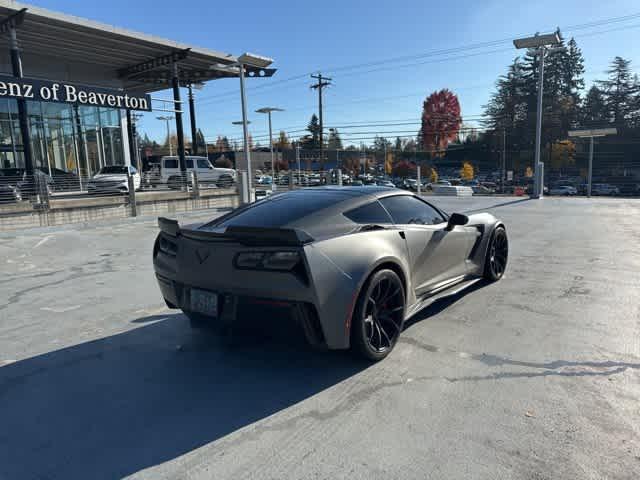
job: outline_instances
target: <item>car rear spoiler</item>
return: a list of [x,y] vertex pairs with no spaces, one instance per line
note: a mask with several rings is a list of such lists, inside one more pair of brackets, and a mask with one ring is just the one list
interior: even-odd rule
[[169,235],[176,237],[180,231],[180,228],[177,220],[173,219],[169,219],[165,217],[158,217],[158,225],[161,231]]
[[233,240],[246,245],[267,246],[302,246],[315,240],[308,233],[300,229],[288,228],[253,227],[235,226],[227,227],[224,231],[206,230],[198,228],[193,229],[187,228],[180,228],[176,220],[160,217],[157,221],[162,232],[175,237],[181,235],[191,239],[200,240]]

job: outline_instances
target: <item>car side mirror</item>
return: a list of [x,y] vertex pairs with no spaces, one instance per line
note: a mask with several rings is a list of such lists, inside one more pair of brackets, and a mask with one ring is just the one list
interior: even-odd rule
[[465,225],[468,223],[469,219],[466,215],[458,213],[453,213],[449,218],[448,223],[446,229],[447,231],[451,231],[456,225],[461,225],[459,226]]

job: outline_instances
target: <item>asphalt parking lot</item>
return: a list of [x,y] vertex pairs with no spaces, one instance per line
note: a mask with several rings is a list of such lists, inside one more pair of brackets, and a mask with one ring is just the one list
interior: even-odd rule
[[[506,222],[510,240],[510,260],[505,277],[497,284],[481,285],[436,303],[410,321],[397,348],[387,360],[374,365],[365,364],[342,352],[313,352],[291,338],[248,338],[230,346],[213,336],[193,333],[182,315],[165,308],[152,275],[151,250],[157,228],[151,219],[0,234],[0,479],[106,479],[126,477],[152,479],[413,478],[454,479],[640,479],[640,200],[568,198],[548,198],[539,201],[510,198],[431,198],[448,212],[489,209]],[[258,322],[279,322],[278,318],[256,313]]]

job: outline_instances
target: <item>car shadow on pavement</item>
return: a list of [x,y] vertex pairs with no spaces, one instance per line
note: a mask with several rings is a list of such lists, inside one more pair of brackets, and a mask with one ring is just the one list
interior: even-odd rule
[[419,311],[409,318],[404,323],[403,330],[406,330],[410,328],[415,324],[438,314],[466,296],[490,284],[487,280],[479,279],[479,280],[465,288],[449,295],[440,297],[432,303]]
[[[186,319],[180,314],[169,313],[148,322],[143,318],[133,321],[141,326],[129,331],[19,361],[0,368],[0,478],[48,478],[79,479],[120,478],[173,459],[290,407],[366,369],[369,364],[356,361],[345,352],[313,352],[309,347],[276,342],[242,342],[232,347],[227,346],[215,335],[190,331]],[[218,452],[224,453],[224,442]]]

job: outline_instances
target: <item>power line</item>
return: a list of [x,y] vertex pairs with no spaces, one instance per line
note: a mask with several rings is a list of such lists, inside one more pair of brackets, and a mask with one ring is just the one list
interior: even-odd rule
[[[448,55],[465,51],[496,46],[509,43],[518,35],[514,35],[509,37],[491,41],[482,42],[444,49],[433,50],[414,55],[394,57],[376,61],[331,68],[325,70],[331,72],[354,70],[371,66],[381,65],[436,56]],[[604,19],[562,28],[563,32],[577,31],[636,19],[640,17],[640,12],[632,14]],[[272,87],[276,85],[300,79],[306,78],[309,73],[304,73],[251,88],[254,90]],[[578,35],[577,38],[588,36],[597,35],[614,31],[640,27],[640,25],[630,25],[596,32],[592,32]],[[470,55],[444,58],[437,61],[446,61],[491,53],[511,51],[511,48],[474,53]],[[235,90],[202,98],[208,100],[238,94]],[[403,68],[432,62],[418,62],[390,68]],[[381,71],[376,69],[362,72],[353,72],[351,75]]]

